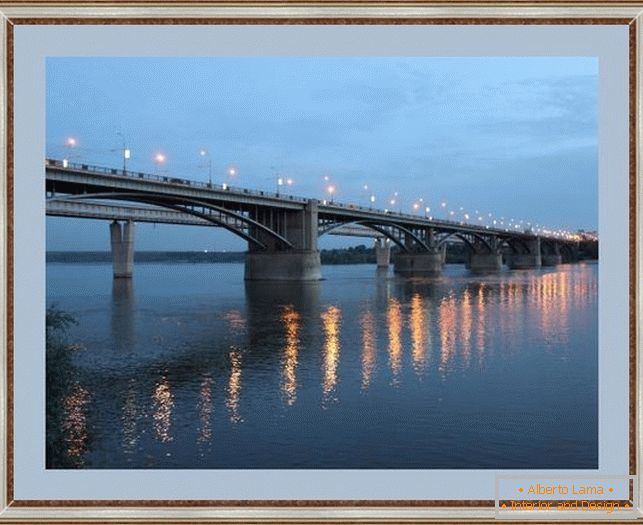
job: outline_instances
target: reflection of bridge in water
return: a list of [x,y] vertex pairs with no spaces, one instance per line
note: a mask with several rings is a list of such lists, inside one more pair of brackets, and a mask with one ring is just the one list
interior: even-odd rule
[[305,198],[279,195],[267,192],[221,186],[182,179],[65,162],[49,159],[46,163],[46,189],[49,195],[46,211],[47,215],[112,220],[110,232],[115,277],[131,277],[133,269],[134,221],[215,226],[224,228],[248,241],[245,276],[249,280],[305,281],[321,279],[318,237],[327,234],[376,237],[377,266],[389,266],[391,245],[395,244],[400,250],[393,262],[396,273],[419,273],[438,274],[444,266],[447,246],[456,240],[467,245],[469,253],[469,268],[474,271],[497,271],[503,267],[503,252],[510,268],[524,269],[561,264],[563,257],[574,261],[580,236],[558,232],[547,232],[536,235],[533,231],[432,218]]
[[[360,303],[330,304],[323,299],[320,283],[287,283],[249,282],[245,285],[245,306],[208,311],[209,318],[193,319],[185,329],[198,335],[179,353],[151,355],[134,342],[138,312],[131,280],[116,279],[112,293],[111,344],[118,358],[130,365],[98,370],[85,377],[86,382],[70,391],[64,405],[71,408],[67,426],[69,454],[82,454],[87,447],[89,399],[113,416],[111,434],[117,429],[124,455],[135,457],[142,440],[149,439],[166,444],[175,440],[188,447],[190,439],[200,447],[215,443],[229,425],[252,424],[259,391],[262,401],[280,399],[285,409],[327,407],[350,401],[353,389],[363,392],[414,388],[427,378],[436,383],[450,380],[462,372],[481,368],[497,354],[506,356],[523,350],[521,340],[508,341],[501,336],[521,325],[531,325],[532,333],[559,340],[557,345],[542,348],[542,352],[560,351],[567,346],[568,328],[574,309],[593,303],[598,284],[589,264],[543,274],[525,273],[518,279],[506,273],[489,282],[423,279],[376,279]],[[177,418],[187,412],[192,414],[191,427],[182,427]],[[186,388],[186,378],[192,378],[199,388]],[[138,351],[147,356],[139,362],[131,359]],[[217,400],[221,409],[215,420],[213,406]],[[169,322],[163,333],[175,330]]]

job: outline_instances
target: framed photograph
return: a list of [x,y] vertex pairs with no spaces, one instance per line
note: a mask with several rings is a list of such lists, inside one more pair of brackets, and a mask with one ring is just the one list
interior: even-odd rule
[[2,98],[2,296],[1,387],[0,522],[338,522],[460,522],[640,519],[640,409],[638,205],[640,3],[576,3],[306,2],[68,2],[64,5],[11,1],[0,4],[4,72]]

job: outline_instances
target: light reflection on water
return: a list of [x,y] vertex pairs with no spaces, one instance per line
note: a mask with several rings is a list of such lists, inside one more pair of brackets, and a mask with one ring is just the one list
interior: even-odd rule
[[153,397],[154,402],[153,411],[154,428],[156,433],[157,439],[163,443],[166,443],[173,440],[171,433],[172,415],[174,404],[173,396],[170,384],[166,376],[162,376],[160,380],[157,384],[154,390]]
[[242,385],[241,381],[242,371],[242,359],[240,351],[232,351],[229,355],[231,365],[230,369],[230,373],[227,391],[228,395],[226,403],[230,414],[230,420],[234,423],[238,423],[243,421],[239,413],[239,402],[241,389]]
[[429,332],[426,329],[426,321],[427,311],[424,305],[424,301],[419,293],[414,293],[411,299],[410,312],[410,325],[412,337],[412,357],[414,369],[418,374],[422,374],[425,368],[426,362],[426,350],[431,344]]
[[88,390],[79,384],[75,384],[63,401],[64,412],[63,429],[67,446],[67,455],[73,459],[81,458],[86,450],[88,437],[87,420],[87,406],[90,400],[90,394]]
[[323,366],[323,381],[322,386],[324,401],[324,405],[329,401],[334,399],[333,394],[338,380],[337,373],[340,355],[340,338],[339,340],[341,315],[340,309],[333,305],[327,308],[321,315],[325,336]]
[[394,298],[389,298],[389,303],[387,317],[389,336],[389,361],[392,373],[392,384],[396,387],[399,383],[399,377],[401,369],[402,345],[401,339],[402,333],[402,316],[400,303]]
[[[48,300],[79,317],[80,325],[69,335],[86,347],[76,358],[84,380],[65,400],[68,455],[82,458],[81,466],[96,468],[140,467],[227,468],[441,468],[596,467],[597,455],[597,265],[565,265],[558,268],[473,277],[460,267],[451,267],[439,278],[397,278],[367,266],[325,267],[326,282],[307,284],[242,283],[240,265],[185,265],[180,265],[181,283],[172,287],[172,265],[138,265],[134,281],[115,280],[110,294],[103,292],[110,269],[107,265],[48,265]],[[226,275],[204,290],[204,276],[225,269]],[[165,287],[157,286],[161,273]]]
[[375,326],[374,316],[370,310],[364,310],[361,315],[360,322],[362,330],[362,389],[366,390],[369,387],[376,362],[376,354],[377,354]]
[[213,409],[212,389],[213,381],[211,377],[207,376],[202,379],[200,387],[198,406],[199,418],[199,425],[198,429],[199,433],[197,440],[198,443],[208,443],[212,438],[212,429],[211,420]]
[[295,404],[296,398],[297,382],[296,371],[298,362],[299,342],[300,314],[290,305],[283,307],[283,312],[281,318],[284,326],[285,334],[285,339],[282,376],[283,374],[282,390],[285,396],[287,405]]

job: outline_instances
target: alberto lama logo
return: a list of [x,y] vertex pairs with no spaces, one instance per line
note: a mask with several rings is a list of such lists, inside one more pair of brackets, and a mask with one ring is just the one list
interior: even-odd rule
[[[602,485],[576,485],[572,484],[569,486],[561,484],[555,485],[542,485],[538,483],[534,485],[530,485],[527,494],[540,495],[602,495],[607,493]],[[524,488],[519,488],[519,492],[523,492]],[[614,490],[610,487],[607,491],[611,492]]]
[[[514,511],[600,511],[611,513],[617,510],[627,510],[632,508],[628,501],[621,501],[614,499],[613,494],[614,490],[613,486],[600,484],[567,483],[549,484],[533,483],[528,485],[518,486],[517,491],[517,498],[506,498],[500,505],[501,510]],[[510,491],[516,491],[515,485]]]

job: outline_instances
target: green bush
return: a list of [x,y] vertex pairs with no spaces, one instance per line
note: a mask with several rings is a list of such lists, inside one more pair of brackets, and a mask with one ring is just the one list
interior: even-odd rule
[[66,448],[66,442],[63,428],[65,415],[64,406],[64,399],[76,381],[76,371],[72,361],[73,347],[67,341],[66,335],[69,327],[78,323],[73,316],[52,305],[46,310],[46,374],[45,378],[46,388],[46,468],[67,468],[76,466],[74,461],[65,454]]

